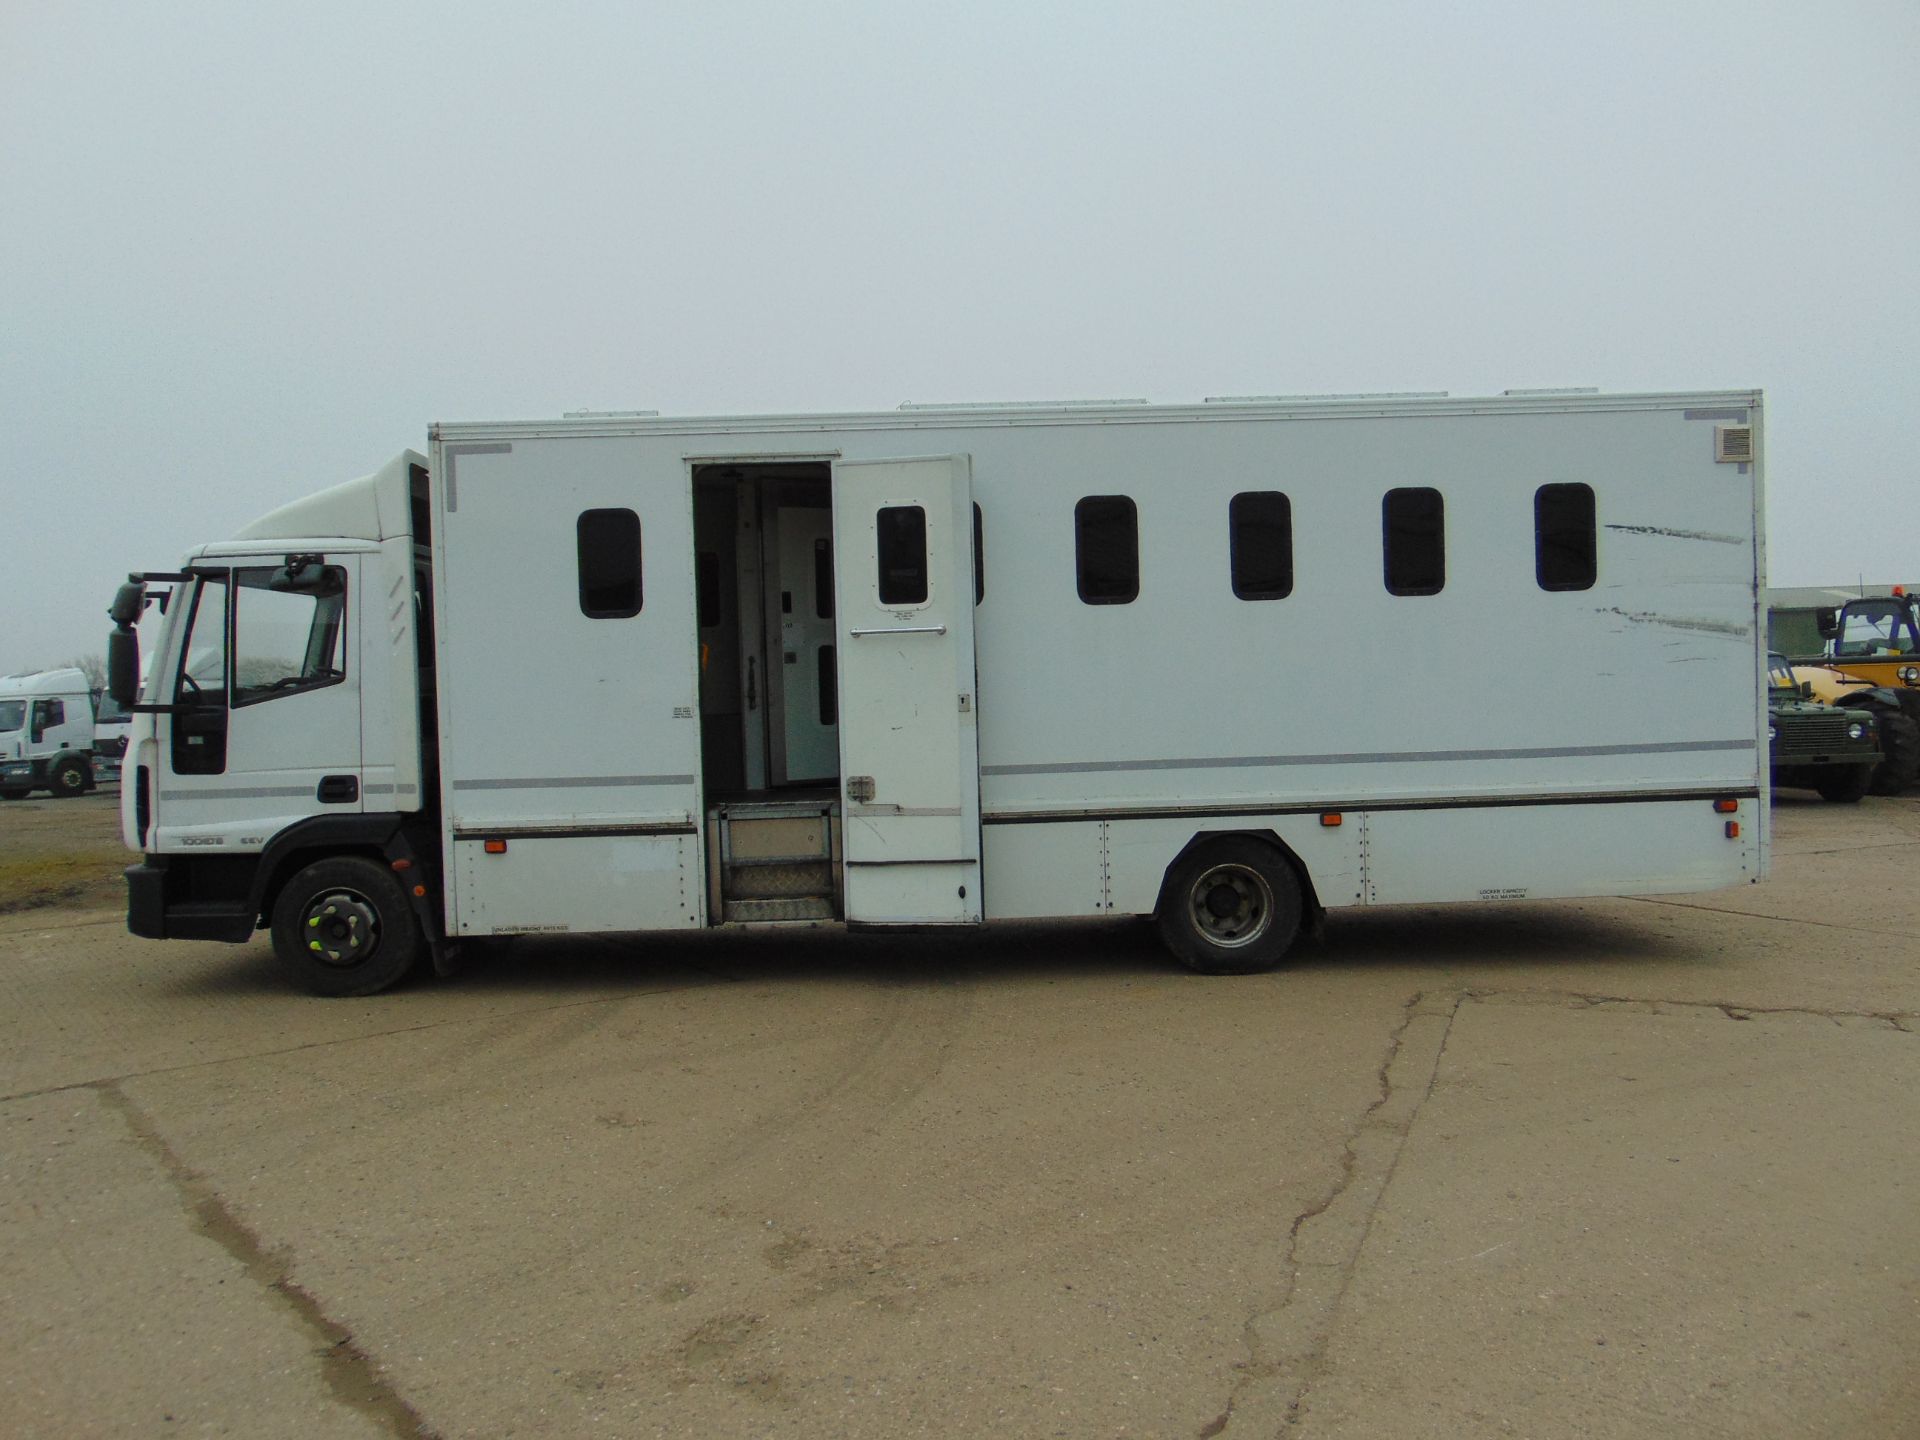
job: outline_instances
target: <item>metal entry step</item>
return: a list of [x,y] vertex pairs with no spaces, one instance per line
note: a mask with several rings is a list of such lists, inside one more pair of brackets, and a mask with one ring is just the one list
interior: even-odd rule
[[839,804],[836,798],[807,800],[723,802],[710,808],[707,817],[711,912],[730,922],[833,919],[840,911],[838,851]]

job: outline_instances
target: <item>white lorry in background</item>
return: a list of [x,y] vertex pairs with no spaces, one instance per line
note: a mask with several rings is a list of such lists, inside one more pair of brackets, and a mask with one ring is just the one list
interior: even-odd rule
[[[154,938],[246,940],[264,927],[285,970],[319,994],[366,994],[397,982],[424,957],[445,974],[463,937],[755,925],[970,926],[999,918],[1150,915],[1178,959],[1209,974],[1269,968],[1305,929],[1340,907],[1695,891],[1759,880],[1769,863],[1760,394],[1741,391],[1666,395],[1564,393],[902,408],[874,414],[700,418],[617,415],[432,427],[429,450],[281,509],[122,588],[111,610],[110,689],[135,712],[121,793],[132,932]],[[1471,682],[1510,656],[1506,687]]]
[[57,797],[77,796],[95,788],[94,746],[95,716],[92,694],[84,673],[76,668],[66,668],[0,677],[0,798],[18,801],[34,791],[49,791]]
[[92,694],[95,711],[93,735],[93,764],[96,781],[117,780],[128,739],[131,720],[131,713],[104,690],[95,690]]

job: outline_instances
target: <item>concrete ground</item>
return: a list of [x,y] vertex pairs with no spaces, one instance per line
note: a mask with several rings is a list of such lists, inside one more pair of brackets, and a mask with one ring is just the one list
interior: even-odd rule
[[[8,1437],[108,1435],[517,1436],[1916,1436],[1920,1419],[1920,799],[1832,806],[1788,796],[1776,810],[1777,874],[1764,886],[1695,897],[1346,912],[1285,971],[1245,980],[1178,972],[1140,925],[1006,926],[967,938],[708,935],[653,941],[514,942],[458,978],[363,1001],[307,999],[280,982],[265,947],[133,941],[114,911],[47,907],[0,917],[0,1424]],[[34,824],[26,804],[0,812],[0,827]]]

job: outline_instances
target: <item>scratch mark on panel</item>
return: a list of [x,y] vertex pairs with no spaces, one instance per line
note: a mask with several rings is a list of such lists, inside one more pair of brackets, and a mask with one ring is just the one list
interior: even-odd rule
[[1677,529],[1657,526],[1609,524],[1602,528],[1625,533],[1738,545],[1749,543],[1747,537],[1719,533]]
[[1660,625],[1683,630],[1744,637],[1750,634],[1751,626],[1741,623],[1660,615],[1648,612],[1630,612],[1618,607],[1603,607],[1596,613],[1616,615],[1633,623]]

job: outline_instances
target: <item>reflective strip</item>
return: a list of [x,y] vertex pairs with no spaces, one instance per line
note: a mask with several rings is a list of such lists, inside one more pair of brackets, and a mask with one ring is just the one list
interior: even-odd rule
[[1632,745],[1553,747],[1417,752],[1388,752],[1117,761],[1064,762],[1048,764],[981,766],[982,776],[1038,775],[1326,765],[1567,758],[1756,750],[1758,741],[1750,738],[1741,740],[1657,743]]
[[559,788],[616,788],[692,784],[695,778],[692,774],[586,777],[540,777],[532,778],[455,780],[451,788],[456,791],[481,791]]

